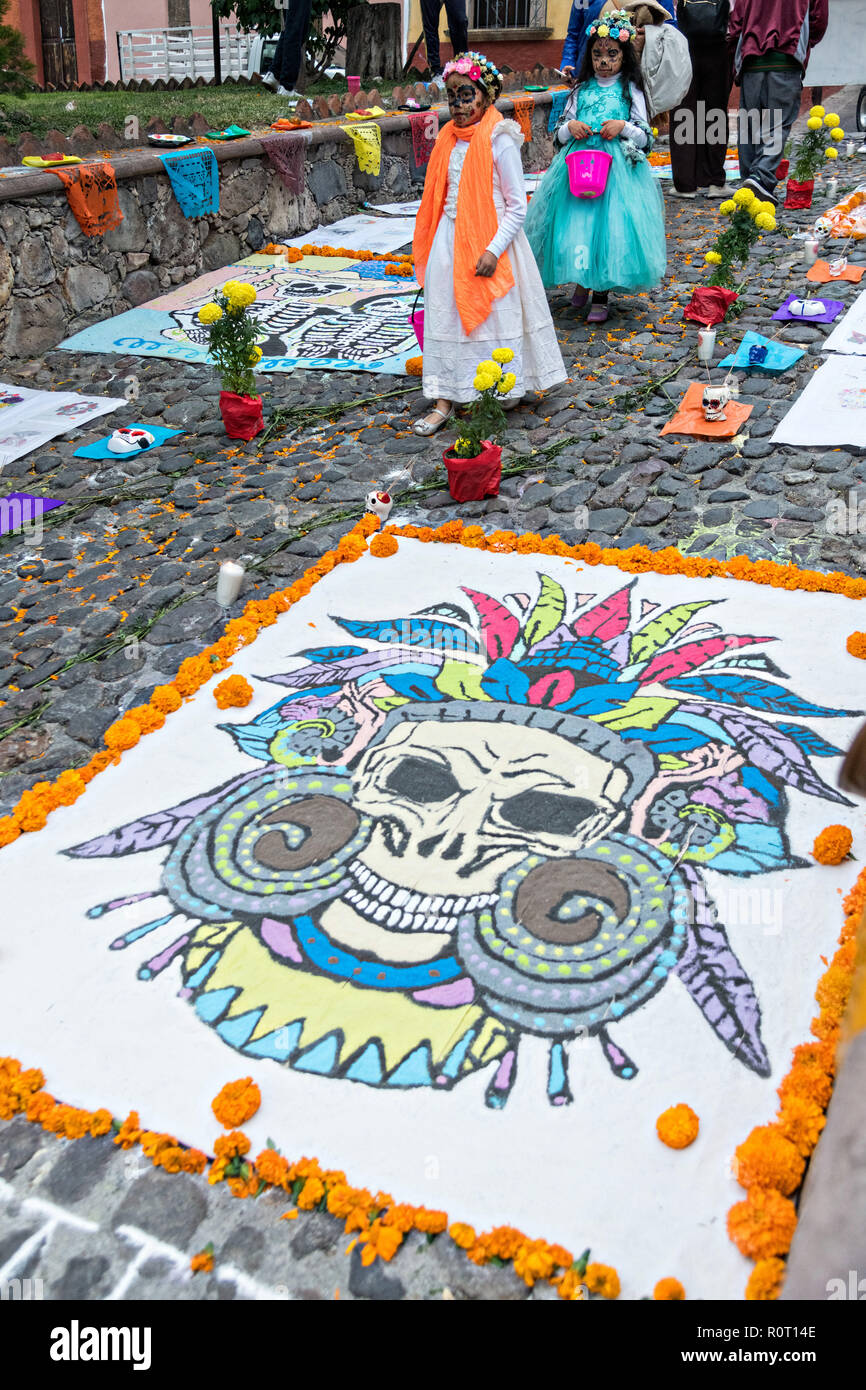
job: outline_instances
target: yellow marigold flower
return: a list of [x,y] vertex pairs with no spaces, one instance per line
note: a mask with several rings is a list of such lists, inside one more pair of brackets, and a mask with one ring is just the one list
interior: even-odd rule
[[840,118],[838,114],[830,112],[824,116],[824,125],[829,129],[840,126]]
[[763,201],[758,201],[756,205],[756,210],[774,216],[776,209],[774,203],[768,200]]
[[262,350],[259,346],[255,345],[251,348],[249,360],[251,365],[257,364],[261,359],[263,354]]
[[833,160],[837,159],[837,152],[835,148],[829,145],[825,150],[825,158]]
[[720,214],[724,216],[728,216],[735,212],[737,205],[733,199],[733,198],[724,200],[720,205],[719,210]]
[[496,379],[487,374],[483,374],[479,372],[475,377],[473,383],[474,389],[481,392],[493,386]]
[[501,364],[506,364],[511,362],[514,357],[514,353],[511,349],[505,348],[499,348],[492,351],[491,356],[494,361]]
[[515,387],[517,378],[513,372],[509,372],[497,383],[497,389],[500,394],[507,395]]
[[502,375],[502,368],[495,360],[486,359],[478,365],[478,374],[483,374],[491,376],[494,381],[498,381]]
[[679,1104],[666,1110],[657,1118],[656,1127],[659,1139],[669,1147],[676,1149],[685,1148],[692,1144],[697,1137],[699,1129],[699,1117],[687,1104]]
[[845,134],[844,130],[840,127],[835,127],[830,132],[831,139],[838,142],[844,138]]
[[704,259],[707,264],[714,265],[722,264],[722,258],[721,254],[715,251],[710,251],[705,254]]
[[733,200],[737,206],[747,206],[755,200],[755,194],[748,187],[743,187],[736,190],[733,196]]
[[586,1269],[583,1281],[590,1293],[597,1293],[607,1299],[614,1299],[618,1297],[620,1292],[620,1282],[618,1274],[615,1268],[595,1263],[589,1263]]
[[745,1300],[750,1301],[771,1301],[777,1299],[784,1279],[785,1269],[785,1262],[778,1258],[768,1258],[757,1262],[749,1278],[745,1292]]
[[825,114],[825,107],[816,104],[810,108],[809,115],[811,117],[823,118]]
[[653,1293],[654,1300],[661,1301],[684,1301],[686,1296],[684,1288],[680,1281],[672,1277],[662,1279],[656,1283]]
[[766,231],[772,231],[776,226],[776,222],[774,218],[768,214],[761,212],[755,217],[755,225],[760,229]]
[[807,119],[807,128],[811,130],[816,130],[820,129],[822,125],[822,121],[820,117],[814,116]]
[[223,312],[219,305],[215,303],[209,303],[202,306],[198,313],[197,317],[201,323],[207,325],[215,322],[223,316]]

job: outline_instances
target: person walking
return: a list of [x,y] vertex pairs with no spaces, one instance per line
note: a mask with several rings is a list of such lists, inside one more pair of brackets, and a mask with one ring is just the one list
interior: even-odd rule
[[[444,90],[444,83],[441,79],[443,68],[440,55],[439,32],[439,21],[443,0],[421,0],[421,13],[427,59],[432,79],[440,79],[437,85]],[[468,48],[468,23],[466,5],[466,0],[444,0],[448,30],[453,56],[465,53]]]
[[284,23],[273,58],[270,71],[262,75],[262,82],[276,91],[278,95],[300,100],[300,93],[295,89],[300,73],[311,20],[311,0],[289,0]]
[[734,80],[740,87],[738,148],[741,178],[760,199],[775,202],[776,172],[787,138],[799,111],[804,76],[811,48],[823,38],[828,24],[829,0],[733,0],[728,27],[728,43],[733,55]]
[[683,198],[695,198],[698,193],[711,198],[726,197],[724,165],[728,131],[727,108],[732,82],[732,65],[727,43],[727,31],[730,14],[730,0],[677,0],[677,19],[680,30],[688,42],[692,68],[692,82],[681,104],[672,111],[670,145],[674,195]]

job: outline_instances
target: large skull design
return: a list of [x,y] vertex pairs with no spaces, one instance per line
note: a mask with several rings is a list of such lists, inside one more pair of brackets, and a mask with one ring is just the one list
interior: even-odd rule
[[492,702],[455,703],[433,709],[428,705],[406,705],[391,714],[365,753],[354,777],[354,807],[375,826],[370,840],[348,866],[353,888],[325,909],[323,923],[332,938],[391,960],[414,961],[428,959],[448,946],[462,914],[476,913],[496,903],[505,874],[532,853],[554,859],[570,857],[606,836],[625,820],[628,806],[650,779],[653,763],[645,750],[580,717]]

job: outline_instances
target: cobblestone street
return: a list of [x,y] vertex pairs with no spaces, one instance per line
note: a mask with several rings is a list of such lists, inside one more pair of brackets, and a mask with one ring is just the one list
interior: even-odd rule
[[[73,452],[107,430],[77,431],[5,468],[4,492],[36,492],[65,502],[43,519],[44,534],[0,537],[0,816],[8,813],[26,788],[85,762],[123,711],[146,701],[255,597],[286,587],[363,515],[365,495],[377,484],[396,498],[390,522],[437,525],[457,515],[474,524],[615,546],[676,547],[687,555],[776,559],[824,571],[866,575],[866,528],[843,536],[827,527],[829,503],[866,505],[866,447],[822,449],[771,445],[770,436],[817,368],[832,325],[770,322],[786,295],[807,289],[800,232],[825,208],[824,196],[807,212],[779,211],[778,231],[761,237],[748,264],[741,317],[719,327],[715,361],[732,352],[749,328],[805,349],[796,367],[775,378],[735,373],[741,401],[753,407],[743,438],[712,443],[660,434],[690,383],[707,377],[696,356],[696,325],[683,322],[682,309],[706,273],[703,257],[718,229],[717,202],[676,200],[665,182],[669,275],[658,293],[611,297],[612,315],[603,327],[588,326],[562,290],[552,301],[555,327],[569,374],[569,382],[514,409],[504,438],[502,495],[458,507],[450,498],[441,454],[454,433],[422,439],[410,432],[423,400],[413,378],[307,371],[261,377],[267,433],[243,445],[227,441],[218,409],[219,382],[213,370],[165,360],[52,351],[35,361],[0,360],[0,379],[23,386],[123,396],[129,376],[137,377],[141,395],[111,414],[111,428],[147,421],[185,431],[145,458],[96,463]],[[392,1262],[364,1267],[338,1221],[318,1211],[280,1222],[291,1201],[278,1191],[241,1203],[205,1178],[154,1171],[138,1150],[123,1153],[106,1137],[68,1143],[17,1117],[0,1125],[0,1279],[41,1279],[51,1299],[547,1299],[557,1295],[547,1283],[530,1288],[509,1268],[475,1267],[451,1243],[412,1232]],[[245,565],[244,591],[229,611],[215,602],[216,572],[229,557]],[[866,154],[838,165],[840,197],[866,178]],[[214,1273],[191,1276],[189,1258],[212,1241]],[[861,287],[842,281],[832,294],[850,306]],[[846,248],[851,265],[866,265],[866,241]],[[846,88],[839,109],[849,118],[855,89]]]

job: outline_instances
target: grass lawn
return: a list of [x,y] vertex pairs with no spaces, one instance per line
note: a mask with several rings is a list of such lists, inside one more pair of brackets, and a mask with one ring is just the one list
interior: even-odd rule
[[[99,123],[106,122],[122,135],[126,116],[137,115],[143,129],[152,117],[159,117],[170,128],[174,116],[190,117],[197,112],[208,120],[210,129],[217,130],[234,123],[250,129],[263,128],[279,117],[287,114],[286,101],[265,86],[242,87],[227,85],[172,91],[130,92],[77,92],[33,93],[22,97],[0,96],[0,135],[12,141],[26,131],[40,139],[52,128],[68,134],[79,124],[88,127],[94,134]],[[310,83],[306,96],[343,94],[348,90],[344,77]],[[395,84],[383,83],[379,91],[387,97]],[[74,110],[65,109],[74,102]]]

